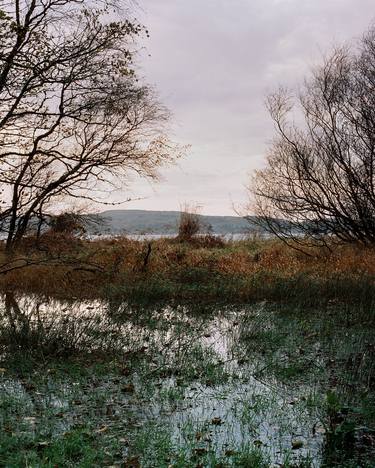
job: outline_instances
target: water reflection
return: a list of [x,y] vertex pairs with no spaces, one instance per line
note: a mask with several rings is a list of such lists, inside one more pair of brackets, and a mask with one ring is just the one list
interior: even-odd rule
[[[1,380],[1,392],[24,398],[30,408],[52,412],[56,420],[47,422],[55,434],[62,433],[87,418],[121,433],[132,428],[136,431],[153,422],[169,428],[176,447],[188,445],[207,452],[224,453],[239,449],[247,444],[259,448],[270,457],[272,463],[279,467],[287,460],[290,464],[306,462],[306,466],[321,466],[325,459],[332,459],[332,440],[325,435],[333,418],[341,409],[327,411],[326,398],[327,389],[336,391],[340,384],[340,376],[336,366],[337,352],[341,353],[340,366],[370,342],[371,335],[364,337],[362,329],[348,338],[346,329],[322,332],[322,321],[318,314],[306,316],[282,313],[266,304],[243,307],[212,307],[200,308],[178,304],[147,309],[131,306],[125,302],[81,301],[67,302],[31,296],[17,296],[9,292],[3,296],[3,313],[0,319],[0,342],[3,363],[20,353],[45,362],[47,376],[43,388],[29,387],[23,375],[8,377],[5,373]],[[84,385],[69,379],[57,382],[49,367],[51,359],[76,357],[83,361],[90,356],[98,356],[116,362],[116,370],[104,376],[92,376]],[[366,384],[358,376],[370,377],[369,361],[365,357],[355,368],[358,385]]]

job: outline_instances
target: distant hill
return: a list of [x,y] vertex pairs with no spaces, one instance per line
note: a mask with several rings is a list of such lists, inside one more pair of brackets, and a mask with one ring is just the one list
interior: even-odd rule
[[[117,210],[110,210],[98,214],[105,222],[103,226],[97,227],[90,229],[92,233],[127,234],[135,235],[148,234],[161,234],[172,235],[176,234],[180,215],[179,211],[118,210]],[[246,233],[254,229],[259,230],[256,225],[238,216],[213,216],[199,215],[205,230],[217,234],[239,234]]]

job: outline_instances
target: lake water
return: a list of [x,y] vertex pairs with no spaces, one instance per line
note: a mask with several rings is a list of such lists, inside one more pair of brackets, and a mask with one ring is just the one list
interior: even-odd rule
[[[146,240],[154,240],[166,238],[167,239],[171,239],[176,237],[178,233],[172,234],[154,234],[150,233],[138,234],[114,234],[92,235],[87,237],[91,240],[102,239],[107,239],[125,236],[130,239],[143,241]],[[219,237],[225,241],[239,241],[244,240],[251,239],[255,237],[261,239],[268,239],[274,237],[274,236],[268,233],[228,233],[224,234],[212,234],[215,236]]]

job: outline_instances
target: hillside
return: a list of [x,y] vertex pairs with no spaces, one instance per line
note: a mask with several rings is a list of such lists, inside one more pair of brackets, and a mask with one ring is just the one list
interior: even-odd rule
[[[135,210],[109,210],[98,214],[104,221],[104,225],[99,228],[95,228],[95,232],[117,234],[123,233],[130,234],[164,234],[173,235],[177,233],[177,228],[180,215],[180,211],[157,211]],[[238,216],[213,216],[199,215],[205,230],[217,234],[239,234],[249,232],[249,230],[256,229],[255,225]]]

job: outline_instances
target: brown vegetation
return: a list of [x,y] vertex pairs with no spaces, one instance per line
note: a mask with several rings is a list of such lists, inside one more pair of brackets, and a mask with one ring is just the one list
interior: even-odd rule
[[[177,297],[186,286],[194,286],[188,294],[192,296],[202,294],[215,296],[214,287],[221,289],[231,282],[238,299],[251,299],[254,294],[259,299],[258,292],[268,284],[304,277],[312,281],[336,278],[349,279],[355,282],[364,277],[375,278],[375,249],[345,245],[332,251],[310,250],[310,256],[305,255],[276,240],[258,241],[230,241],[219,245],[211,244],[210,236],[198,238],[197,243],[178,242],[174,239],[161,239],[153,241],[151,251],[148,242],[132,240],[125,237],[106,240],[72,242],[61,234],[57,235],[48,234],[42,237],[39,249],[30,249],[31,239],[24,241],[14,258],[12,265],[20,266],[0,275],[0,289],[5,290],[20,290],[57,296],[100,297],[105,295],[109,288],[123,288],[125,293],[130,289],[141,288],[145,296],[157,284],[161,287],[169,285],[167,296]],[[0,263],[5,264],[5,251],[2,245]],[[260,283],[255,282],[255,278],[262,278]]]
[[198,234],[202,232],[202,223],[200,217],[198,213],[198,207],[192,206],[186,204],[181,211],[178,228],[178,234],[177,238],[181,241],[190,241],[194,239]]

